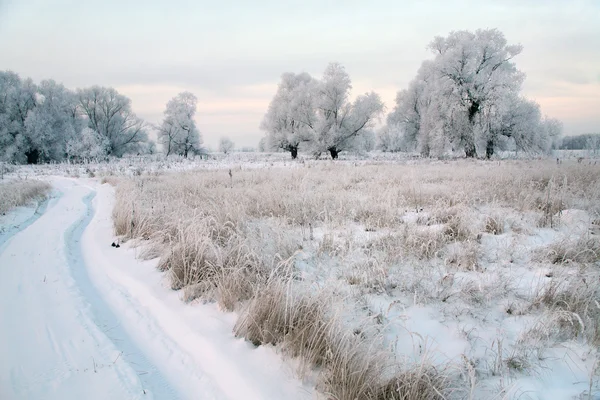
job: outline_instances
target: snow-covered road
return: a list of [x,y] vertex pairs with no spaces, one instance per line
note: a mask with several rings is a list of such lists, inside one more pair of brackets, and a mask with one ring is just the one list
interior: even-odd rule
[[135,259],[135,249],[111,247],[113,190],[110,186],[77,179],[56,178],[51,181],[58,192],[47,204],[18,226],[0,231],[0,399],[301,399],[314,398],[314,392],[294,378],[291,369],[269,348],[254,348],[243,340],[234,338],[231,331],[236,315],[221,312],[213,305],[187,305],[181,302],[177,293],[165,288],[162,274],[155,269],[155,262],[141,262]]

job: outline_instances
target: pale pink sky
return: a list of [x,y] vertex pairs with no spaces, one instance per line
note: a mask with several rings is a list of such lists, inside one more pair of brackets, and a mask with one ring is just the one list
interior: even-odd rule
[[132,99],[135,113],[151,122],[159,122],[167,101],[181,91],[189,90],[199,98],[197,121],[207,145],[215,148],[220,136],[229,136],[238,146],[255,146],[262,135],[259,124],[274,93],[281,73],[306,71],[319,77],[328,62],[335,61],[343,64],[352,78],[355,94],[373,90],[381,94],[390,112],[397,91],[407,86],[423,60],[431,55],[424,49],[435,35],[447,35],[451,30],[486,28],[499,28],[510,43],[523,43],[524,51],[516,60],[517,66],[528,75],[523,88],[525,95],[539,102],[543,112],[564,122],[566,135],[600,131],[600,0],[415,1],[375,0],[369,2],[352,0],[256,1],[172,1],[110,0],[99,2],[72,0],[0,0],[0,70],[9,69],[37,81],[50,77],[72,88],[98,85],[113,86]]

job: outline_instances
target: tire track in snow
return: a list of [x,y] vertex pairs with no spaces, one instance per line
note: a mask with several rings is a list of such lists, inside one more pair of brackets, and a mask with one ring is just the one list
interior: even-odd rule
[[122,327],[119,320],[106,303],[91,281],[83,259],[81,244],[81,238],[84,231],[94,216],[94,211],[92,205],[92,201],[97,192],[93,191],[82,199],[86,209],[84,215],[66,230],[64,240],[69,269],[79,289],[90,307],[90,313],[93,321],[121,353],[120,357],[129,364],[138,376],[146,393],[152,394],[155,399],[177,399],[181,397],[158,370],[145,356],[132,339]]
[[108,398],[130,400],[144,398],[141,382],[131,367],[123,360],[112,362],[118,351],[90,318],[89,307],[70,272],[65,252],[64,231],[81,218],[86,209],[80,199],[90,190],[72,184],[70,180],[62,179],[56,182],[63,196],[55,197],[47,204],[41,204],[37,211],[37,215],[29,213],[20,215],[22,222],[11,229],[10,239],[6,234],[0,257],[0,399],[78,399],[103,400]]

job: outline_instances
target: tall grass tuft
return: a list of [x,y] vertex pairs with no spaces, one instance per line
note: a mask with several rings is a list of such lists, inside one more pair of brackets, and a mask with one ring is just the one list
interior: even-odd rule
[[4,183],[0,183],[0,215],[5,213],[13,208],[26,205],[34,201],[46,198],[51,188],[49,183],[37,180],[15,180]]

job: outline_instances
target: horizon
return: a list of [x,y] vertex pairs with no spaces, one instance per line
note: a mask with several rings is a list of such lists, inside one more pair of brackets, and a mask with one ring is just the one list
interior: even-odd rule
[[113,87],[131,99],[134,112],[149,123],[158,123],[168,100],[183,91],[190,91],[198,97],[197,121],[205,146],[216,148],[220,138],[227,135],[237,147],[256,147],[264,133],[258,128],[284,72],[307,72],[319,78],[329,62],[336,61],[344,65],[352,80],[354,96],[372,90],[381,95],[388,113],[393,109],[396,92],[407,87],[423,60],[433,58],[426,47],[436,35],[444,36],[455,30],[474,30],[480,28],[498,28],[511,44],[522,43],[524,50],[515,60],[517,67],[527,75],[522,94],[540,104],[543,114],[560,119],[564,125],[564,136],[600,132],[600,126],[600,37],[600,3],[592,1],[534,1],[478,4],[466,1],[397,4],[390,1],[378,1],[369,5],[358,2],[286,2],[261,1],[258,5],[235,1],[225,4],[178,1],[169,3],[132,1],[113,12],[119,3],[113,0],[100,4],[82,4],[69,0],[61,0],[51,6],[40,0],[19,1],[10,0],[0,3],[0,37],[12,39],[0,41],[0,51],[5,57],[0,63],[0,70],[11,70],[38,83],[44,79],[53,79],[71,89],[100,85]]

